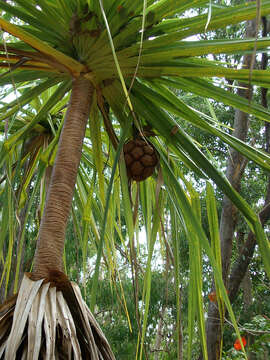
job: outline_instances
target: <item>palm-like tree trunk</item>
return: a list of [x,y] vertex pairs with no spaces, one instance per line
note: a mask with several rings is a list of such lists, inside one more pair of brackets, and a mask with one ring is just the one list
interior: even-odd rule
[[81,157],[82,146],[87,122],[90,110],[94,88],[90,81],[81,76],[73,81],[72,91],[70,101],[58,146],[58,150],[54,166],[53,171],[40,228],[36,251],[34,259],[33,279],[49,278],[51,270],[63,271],[63,266],[62,260],[63,254],[66,226],[70,210],[77,173]]
[[[0,332],[3,339],[0,350],[5,359],[25,358],[56,359],[64,358],[68,360],[75,359],[116,360],[105,337],[87,306],[83,300],[78,286],[70,282],[63,273],[63,265],[62,261],[66,228],[79,166],[87,121],[89,116],[94,88],[91,82],[82,77],[73,80],[72,91],[70,101],[58,146],[58,150],[48,191],[44,212],[41,223],[37,247],[34,259],[34,268],[30,280],[28,276],[24,276],[17,298],[13,298],[1,309],[0,318]],[[17,330],[19,325],[23,332]],[[52,286],[48,286],[48,280]],[[40,341],[42,335],[44,341]]]

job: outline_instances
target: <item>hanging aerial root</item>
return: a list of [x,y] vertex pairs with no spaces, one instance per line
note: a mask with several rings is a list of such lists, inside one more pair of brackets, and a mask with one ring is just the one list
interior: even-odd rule
[[116,360],[105,337],[99,326],[82,298],[79,287],[74,283],[69,282],[65,275],[57,271],[58,272],[51,272],[51,279],[43,279],[36,281],[32,281],[29,275],[25,274],[18,295],[3,304],[0,308],[0,360],[28,359],[31,360],[37,359],[52,360],[64,359],[103,360]]

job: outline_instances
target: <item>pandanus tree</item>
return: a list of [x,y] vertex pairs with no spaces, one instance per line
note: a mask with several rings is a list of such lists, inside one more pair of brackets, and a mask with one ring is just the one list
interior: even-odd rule
[[[147,285],[151,277],[151,258],[164,202],[169,204],[177,260],[177,241],[179,228],[184,232],[190,244],[191,292],[189,319],[191,324],[197,319],[199,325],[203,355],[207,358],[201,288],[201,268],[202,250],[206,253],[212,264],[219,300],[220,315],[224,317],[224,304],[241,339],[222,279],[213,191],[208,182],[208,196],[209,224],[212,224],[211,247],[199,221],[197,198],[181,169],[191,170],[204,180],[208,179],[218,186],[243,214],[255,235],[264,260],[266,270],[270,275],[269,246],[257,216],[215,166],[213,160],[180,125],[185,122],[215,136],[269,172],[269,155],[235,138],[217,122],[189,106],[181,99],[181,94],[189,93],[216,100],[249,113],[258,120],[269,121],[270,115],[264,108],[225,89],[221,83],[223,78],[266,87],[269,83],[269,70],[239,69],[212,60],[211,54],[238,54],[265,50],[270,44],[270,39],[198,41],[196,35],[255,18],[257,14],[257,2],[244,3],[234,7],[204,0],[99,0],[16,0],[0,2],[1,13],[0,26],[2,31],[0,83],[3,87],[0,117],[1,121],[2,143],[0,161],[3,174],[1,181],[2,213],[1,252],[6,236],[9,244],[1,281],[5,278],[8,289],[14,233],[10,225],[16,218],[12,213],[11,202],[17,212],[25,202],[30,183],[32,194],[45,177],[48,185],[44,187],[41,198],[41,219],[32,269],[23,279],[18,294],[3,305],[0,322],[0,358],[113,359],[113,355],[103,334],[83,300],[77,285],[70,282],[64,272],[63,260],[66,228],[72,205],[73,194],[96,235],[97,257],[91,299],[91,309],[94,309],[101,255],[107,257],[109,264],[113,263],[114,242],[106,228],[120,230],[115,220],[119,205],[111,206],[110,196],[123,200],[126,224],[131,245],[139,206],[145,218],[149,250],[149,265],[146,277]],[[142,181],[138,187],[139,196],[132,197],[132,177],[137,181],[144,180],[153,173],[158,160],[160,165],[153,177],[154,181]],[[270,14],[270,1],[261,1],[260,15]],[[140,336],[143,344],[147,321],[145,316]],[[90,174],[95,180],[85,179],[87,165],[94,170]],[[146,289],[145,313],[149,304],[149,285]],[[191,353],[193,327],[190,325],[189,357]],[[114,176],[118,170],[120,174],[122,195],[118,190],[119,177]],[[17,190],[11,186],[21,179],[21,186]],[[152,183],[156,183],[156,196],[152,196]],[[13,100],[4,97],[14,90]],[[100,228],[95,227],[95,218],[99,218]],[[45,169],[53,165],[52,175]],[[112,169],[104,172],[104,163]],[[132,198],[135,208],[132,219]],[[99,185],[95,186],[96,173]],[[121,151],[124,144],[125,158]],[[93,195],[93,187],[99,191]],[[34,203],[31,196],[28,205]],[[88,229],[84,234],[87,242]],[[177,261],[175,275],[177,280]]]

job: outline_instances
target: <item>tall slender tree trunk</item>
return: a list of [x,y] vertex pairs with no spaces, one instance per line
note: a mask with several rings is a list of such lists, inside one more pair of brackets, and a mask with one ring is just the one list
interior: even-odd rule
[[163,338],[163,333],[164,319],[164,315],[166,310],[166,306],[164,305],[163,305],[159,315],[160,317],[158,323],[158,325],[155,340],[154,350],[156,351],[154,356],[154,360],[159,360],[160,356],[160,348]]
[[58,150],[53,170],[50,184],[40,228],[34,260],[34,264],[32,278],[35,280],[43,278],[49,278],[51,270],[63,271],[63,262],[62,260],[64,248],[65,233],[77,176],[78,167],[80,162],[83,142],[87,121],[89,116],[94,88],[90,81],[82,77],[73,80],[72,91],[69,106],[65,118],[64,124],[59,141]]
[[[237,222],[237,212],[234,206],[229,199],[225,195],[223,202],[220,224],[220,234],[221,248],[223,281],[228,288],[228,277],[231,263],[232,247],[234,233]],[[206,327],[207,337],[208,359],[211,360],[216,360],[220,358],[221,330],[221,326],[218,309],[215,303],[209,303],[208,315]],[[243,156],[233,149],[230,149],[227,164],[226,176],[234,188],[239,192],[241,180],[247,162]],[[234,131],[233,135],[242,141],[246,141],[248,126],[248,114],[236,109],[234,119]],[[254,19],[246,22],[246,38],[256,37],[256,23]],[[252,88],[244,84],[240,83],[239,86],[238,95],[246,98],[250,100],[252,93]],[[243,61],[243,69],[249,69],[252,65],[252,55],[249,54],[244,56]]]
[[[250,230],[250,232],[246,238],[242,248],[241,249],[230,273],[229,284],[228,288],[230,300],[232,303],[235,299],[242,280],[244,277],[249,264],[252,258],[255,249],[256,241],[254,234]],[[262,226],[264,226],[270,217],[270,178],[268,175],[268,184],[266,193],[265,198],[264,208],[260,211],[259,216]],[[265,150],[268,154],[270,151],[269,147],[270,141],[270,130],[269,123],[265,121]],[[268,109],[267,95],[268,89],[266,88],[261,88],[261,102],[262,106]],[[263,37],[267,37],[268,33],[268,23],[267,19],[263,16],[262,21],[263,28],[262,35]],[[267,53],[263,53],[261,63],[261,69],[267,69],[268,63],[268,57]]]
[[[71,283],[63,272],[63,257],[65,233],[78,171],[87,121],[89,116],[94,88],[89,80],[79,77],[73,81],[71,97],[60,138],[57,155],[54,165],[39,233],[38,242],[34,259],[34,270],[30,277],[24,276],[18,296],[11,298],[1,309],[0,329],[2,341],[1,346],[1,354],[4,354],[5,359],[37,358],[86,359],[93,359],[116,360],[105,337],[87,306],[83,300],[78,286]],[[54,286],[50,287],[47,281]]]

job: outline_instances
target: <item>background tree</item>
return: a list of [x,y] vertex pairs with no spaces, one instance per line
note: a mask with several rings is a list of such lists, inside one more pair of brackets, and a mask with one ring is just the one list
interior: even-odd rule
[[[230,269],[232,253],[233,240],[237,222],[237,211],[231,201],[225,196],[223,200],[223,204],[220,221],[220,237],[221,245],[222,267],[223,278],[227,288],[228,288],[228,280]],[[207,328],[208,352],[210,355],[209,359],[218,359],[220,356],[221,336],[222,326],[219,321],[219,313],[217,308],[214,303],[210,303],[208,314]],[[247,162],[246,158],[239,153],[235,149],[230,149],[227,164],[226,176],[236,190],[240,192],[241,180],[245,170]],[[237,109],[234,116],[234,122],[233,126],[234,130],[234,136],[246,142],[249,125],[248,114]],[[258,26],[256,26],[256,19],[246,23],[246,37],[256,37],[258,32]],[[250,84],[245,88],[245,84],[239,83],[239,87],[238,94],[250,101],[252,97],[252,88]],[[255,54],[248,54],[243,57],[243,68],[248,68],[252,72],[254,66]],[[257,22],[261,21],[257,18]]]

